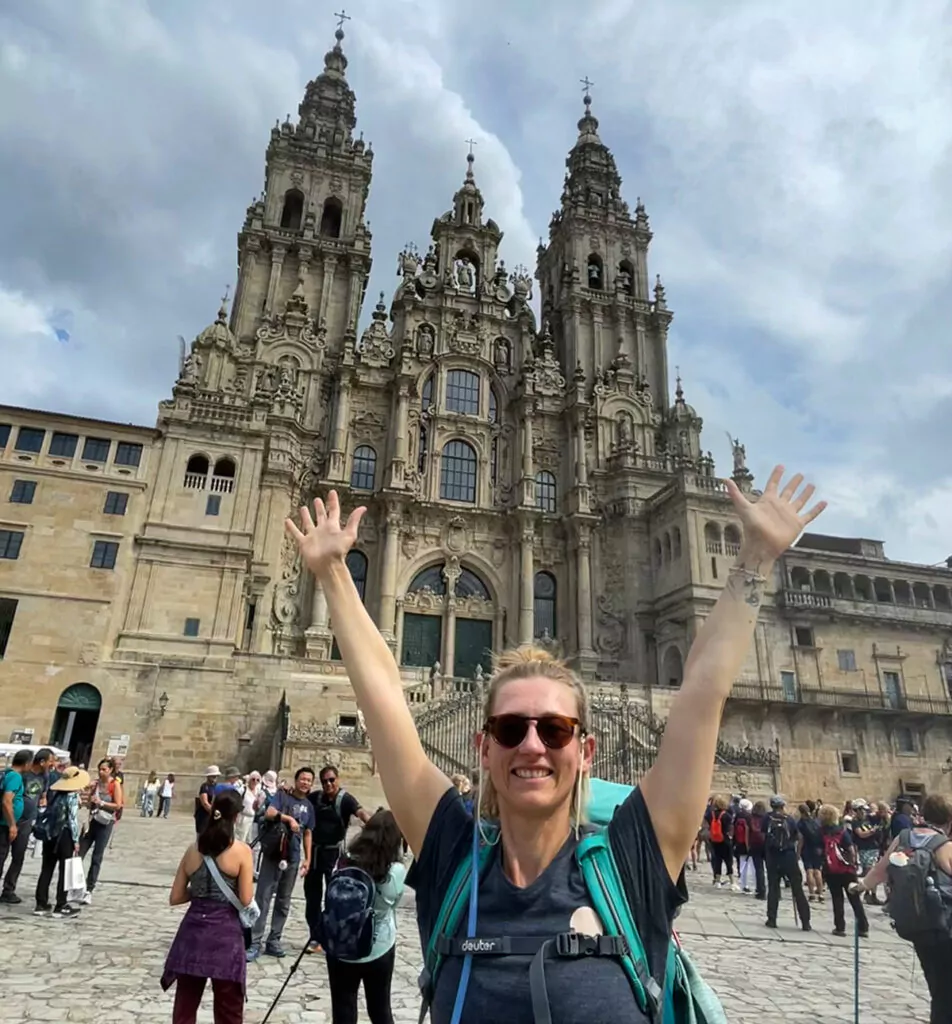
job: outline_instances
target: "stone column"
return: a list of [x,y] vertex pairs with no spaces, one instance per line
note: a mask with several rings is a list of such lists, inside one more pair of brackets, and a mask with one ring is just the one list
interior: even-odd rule
[[580,524],[578,528],[576,576],[577,580],[577,612],[579,647],[580,657],[594,656],[592,614],[592,590],[590,550],[591,540],[590,526]]
[[261,247],[259,239],[251,236],[246,242],[242,256],[235,296],[232,305],[230,324],[231,330],[237,335],[244,329],[246,308],[248,304],[248,295],[251,281],[254,275],[257,257]]
[[402,642],[405,607],[403,598],[398,598],[395,603],[396,610],[395,633],[394,653],[398,666],[402,660]]
[[394,507],[387,507],[386,518],[384,550],[380,578],[380,597],[379,630],[392,647],[395,641],[396,589],[399,530],[401,519],[399,511]]
[[273,313],[277,290],[281,275],[284,261],[286,254],[286,249],[282,246],[276,246],[272,249],[271,262],[271,269],[266,302],[266,312],[269,314]]
[[535,504],[535,492],[533,466],[533,441],[532,418],[533,404],[531,398],[527,398],[524,402],[523,412],[522,451],[522,505],[533,508]]
[[391,467],[391,487],[402,487],[404,483],[404,476],[408,458],[408,411],[409,383],[401,380],[398,385],[397,410],[395,429],[394,458]]
[[305,643],[308,656],[320,660],[329,660],[333,637],[329,625],[329,617],[326,596],[318,581],[314,578],[311,605],[310,625],[305,632]]
[[518,641],[520,645],[532,643],[534,628],[534,565],[533,548],[534,532],[532,522],[523,522],[520,543],[520,582],[519,591],[520,597]]
[[346,370],[339,381],[338,397],[335,410],[332,445],[330,453],[328,472],[329,479],[335,481],[342,481],[344,477],[347,428],[349,417],[350,391],[350,381]]
[[337,261],[336,255],[329,255],[324,258],[322,288],[320,302],[320,314],[318,320],[319,323],[325,323],[327,316],[327,312],[331,294],[332,293]]
[[446,599],[446,609],[444,621],[443,670],[446,677],[452,678],[455,674],[455,642],[456,604],[455,597],[448,595]]

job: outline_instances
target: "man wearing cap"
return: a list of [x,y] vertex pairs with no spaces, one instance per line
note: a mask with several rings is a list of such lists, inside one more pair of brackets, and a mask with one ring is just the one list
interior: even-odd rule
[[215,790],[220,774],[220,768],[216,765],[211,765],[206,768],[205,775],[205,782],[201,785],[195,800],[195,809],[194,814],[196,834],[201,834],[208,823],[211,811],[211,804],[214,799]]
[[799,857],[802,840],[797,823],[785,810],[785,799],[778,794],[770,799],[771,810],[764,820],[765,852],[767,880],[767,927],[776,928],[782,881],[787,880],[792,890],[799,922],[804,931],[811,931],[811,914],[809,904],[803,891],[803,880],[799,864]]
[[239,795],[243,795],[245,787],[242,774],[239,768],[232,766],[225,769],[224,778],[224,782],[218,782],[214,788],[214,797],[228,789],[232,789],[239,793]]

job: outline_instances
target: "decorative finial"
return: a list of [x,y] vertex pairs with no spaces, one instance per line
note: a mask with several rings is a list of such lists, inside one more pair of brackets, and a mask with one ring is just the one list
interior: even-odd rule
[[473,139],[465,140],[469,147],[467,158],[467,171],[466,176],[467,180],[473,180],[473,166],[475,158],[473,148],[477,143],[477,141]]
[[586,74],[586,77],[579,82],[583,85],[583,99],[587,112],[591,105],[592,101],[590,93],[592,87],[595,83],[590,80]]
[[676,366],[676,398],[679,403],[683,403],[684,399],[684,394],[682,386],[682,382],[680,374],[680,370],[679,366]]
[[343,28],[345,20],[346,21],[352,20],[350,16],[346,15],[346,11],[342,7],[342,11],[333,15],[338,19],[337,28],[335,34],[338,44],[343,40],[344,36]]

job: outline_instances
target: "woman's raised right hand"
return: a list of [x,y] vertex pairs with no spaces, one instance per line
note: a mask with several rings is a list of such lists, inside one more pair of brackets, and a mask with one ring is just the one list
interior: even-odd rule
[[366,511],[366,507],[358,507],[351,512],[342,527],[340,519],[340,504],[337,492],[333,489],[328,493],[326,505],[321,498],[314,498],[314,518],[306,506],[300,509],[301,525],[300,529],[289,517],[285,523],[286,532],[296,541],[302,558],[309,569],[319,578],[334,564],[342,562],[356,541],[360,521]]

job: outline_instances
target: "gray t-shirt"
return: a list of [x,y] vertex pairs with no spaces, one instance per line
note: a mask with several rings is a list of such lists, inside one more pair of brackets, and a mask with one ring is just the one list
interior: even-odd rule
[[[575,855],[576,841],[573,834],[543,874],[530,887],[518,888],[504,875],[498,846],[479,888],[477,937],[540,936],[548,938],[571,930],[591,934],[590,920],[596,920]],[[677,886],[669,878],[641,792],[636,789],[618,810],[609,828],[610,841],[654,976],[662,982],[674,913],[687,898],[682,879]],[[630,1024],[649,1024],[638,1010],[633,991],[619,961],[610,958],[548,959],[545,972],[553,1024],[614,1024],[622,1019]],[[473,820],[453,788],[441,800],[429,826],[419,861],[413,865],[408,882],[416,891],[418,921],[424,952],[454,871],[471,848]],[[461,1024],[499,1024],[533,1021],[528,975],[531,956],[475,957]],[[464,959],[450,956],[441,969],[431,1011],[433,1024],[449,1024]],[[466,935],[465,915],[457,937]]]

